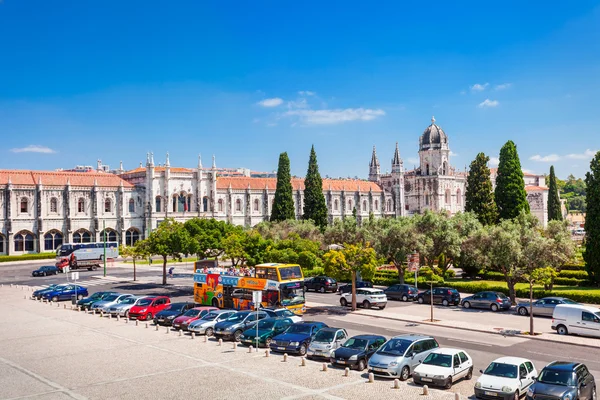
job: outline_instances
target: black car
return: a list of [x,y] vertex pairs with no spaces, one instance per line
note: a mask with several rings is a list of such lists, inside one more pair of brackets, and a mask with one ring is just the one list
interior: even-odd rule
[[360,371],[364,370],[367,367],[369,358],[388,340],[385,337],[377,335],[359,335],[350,338],[343,343],[342,346],[335,350],[332,354],[330,361],[332,365],[354,368]]
[[331,292],[336,292],[338,289],[338,285],[336,280],[332,278],[325,276],[316,276],[311,278],[305,279],[304,284],[305,291],[314,290],[322,293]]
[[[340,286],[338,290],[340,294],[346,293],[350,293],[352,289],[352,284],[351,283],[341,286]],[[372,288],[373,286],[372,282],[366,281],[358,281],[360,282],[356,282],[356,287],[359,288]]]
[[174,319],[182,315],[187,311],[197,306],[192,302],[180,302],[178,303],[172,303],[164,309],[160,311],[155,315],[153,320],[155,324],[166,326],[171,326]]
[[40,276],[55,275],[59,273],[61,271],[55,266],[43,266],[31,272],[33,277]]
[[527,392],[526,400],[543,399],[553,399],[596,400],[597,396],[595,380],[593,376],[584,364],[575,362],[569,362],[555,361],[544,367],[533,384]]
[[412,301],[416,300],[419,292],[417,288],[413,286],[406,284],[395,284],[385,289],[384,292],[389,300],[393,300]]
[[[457,306],[461,303],[460,293],[456,289],[443,287],[433,288],[433,304],[441,304],[445,306],[453,305]],[[417,297],[418,303],[423,304],[430,304],[431,300],[431,290],[427,290],[419,293]]]

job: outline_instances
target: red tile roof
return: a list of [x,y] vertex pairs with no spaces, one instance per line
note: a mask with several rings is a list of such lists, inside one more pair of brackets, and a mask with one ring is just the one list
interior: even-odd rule
[[549,188],[547,187],[530,185],[526,185],[528,186],[525,186],[525,190],[528,191],[542,191],[549,190]]
[[[226,189],[230,187],[233,189],[241,190],[249,188],[255,190],[262,190],[266,187],[273,192],[276,188],[277,178],[271,178],[235,177],[217,177],[217,189]],[[371,190],[374,192],[382,192],[382,188],[377,183],[360,180],[324,179],[323,180],[323,190],[342,191],[340,190],[368,192]],[[293,190],[304,190],[304,179],[300,178],[291,178]]]
[[41,178],[42,185],[49,186],[65,186],[68,180],[72,186],[93,186],[95,181],[99,187],[119,187],[122,182],[123,187],[132,187],[135,186],[115,175],[108,173],[86,172],[43,171],[27,170],[0,170],[0,185],[6,185],[10,179],[12,185],[34,185],[38,184]]

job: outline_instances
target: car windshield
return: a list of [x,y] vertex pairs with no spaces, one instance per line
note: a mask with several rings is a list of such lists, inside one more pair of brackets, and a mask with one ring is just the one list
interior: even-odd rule
[[518,377],[517,369],[516,365],[501,363],[492,362],[487,368],[484,372],[485,375],[489,375],[514,379]]
[[211,321],[215,319],[216,319],[219,314],[213,313],[209,313],[205,315],[200,319],[207,321]]
[[300,324],[293,324],[286,330],[286,334],[287,333],[310,334],[312,328],[308,325]]
[[580,304],[570,299],[565,298],[563,299],[562,300],[563,304]]
[[146,306],[151,304],[152,303],[152,299],[141,299],[138,304],[138,305],[142,306]]
[[127,296],[127,295],[121,298],[116,302],[119,304],[123,304],[127,299],[131,298],[131,296]]
[[561,370],[547,369],[543,369],[538,378],[539,382],[548,384],[566,386],[574,386],[575,384],[573,377],[573,373],[571,371]]
[[325,330],[321,330],[319,331],[318,331],[314,338],[315,343],[316,342],[332,342],[334,338],[335,334],[335,331]]
[[236,313],[229,317],[226,321],[231,322],[238,322],[244,320],[248,314],[249,313]]
[[275,322],[276,321],[274,321],[263,320],[258,323],[258,329],[263,330],[269,330],[273,329]]
[[452,365],[452,356],[447,354],[431,353],[424,359],[423,364],[427,365],[431,365],[445,367],[451,367]]
[[199,315],[202,311],[203,310],[190,309],[192,310],[188,310],[185,314],[184,312],[184,316],[191,317],[195,317]]
[[111,295],[110,295],[104,298],[103,300],[108,301],[106,302],[115,301],[119,296],[120,295],[113,294]]
[[356,349],[365,349],[368,343],[368,340],[364,339],[349,338],[342,346],[342,347]]
[[185,303],[172,303],[167,306],[167,307],[162,310],[165,311],[172,311],[179,312],[183,310],[186,305]]
[[370,291],[365,294],[369,295],[380,295],[384,294],[384,291],[380,290],[373,290],[375,291]]
[[500,293],[496,293],[497,296],[502,299],[506,299],[507,297],[504,293],[498,292]]
[[380,354],[384,354],[396,356],[402,356],[413,342],[408,340],[402,339],[391,339],[377,352]]
[[[102,298],[104,294],[99,292],[97,292],[93,294],[88,298],[91,299],[95,299]],[[60,285],[55,285],[54,288],[56,288]]]
[[128,297],[124,299],[123,299],[118,303],[122,304],[133,304],[138,299],[134,297]]

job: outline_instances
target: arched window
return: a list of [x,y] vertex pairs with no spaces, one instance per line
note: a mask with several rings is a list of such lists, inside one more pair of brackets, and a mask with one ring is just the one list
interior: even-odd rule
[[208,206],[208,197],[204,196],[202,201],[203,209],[204,212],[208,212],[209,211]]
[[79,213],[84,213],[85,211],[85,202],[84,198],[79,198],[78,201],[78,208],[77,208]]
[[374,203],[374,208],[377,212],[378,210],[378,200],[375,200]]
[[[100,241],[104,242],[106,240],[106,242],[117,242],[117,233],[113,230],[109,228],[108,228],[101,232],[100,237]],[[106,238],[105,237],[106,234]]]
[[57,213],[58,207],[58,202],[57,198],[53,197],[50,200],[50,212],[53,213]]
[[22,197],[20,203],[20,212],[23,213],[27,213],[28,211],[28,199],[24,197]]
[[445,192],[445,202],[446,204],[450,204],[451,202],[451,194],[449,189],[448,188]]
[[107,198],[104,203],[104,209],[105,213],[110,213],[111,211],[111,200]]
[[2,254],[6,252],[5,247],[5,239],[4,235],[0,234],[0,254]]
[[367,204],[366,200],[363,200],[363,207],[362,205],[363,211],[362,209],[363,213],[365,211],[367,211]]
[[387,202],[387,211],[390,212],[392,211],[392,203],[391,199],[388,199]]
[[236,212],[241,212],[241,200],[239,199],[237,199],[235,203],[235,208]]
[[85,229],[81,229],[79,230],[73,234],[73,242],[76,243],[91,243],[91,233]]
[[126,232],[126,246],[133,246],[140,239],[140,235],[138,230],[134,228],[129,228]]
[[350,198],[348,201],[348,209],[351,210],[352,210],[352,201]]
[[456,202],[457,206],[461,206],[462,204],[462,200],[461,193],[460,189],[457,189],[456,196]]
[[135,200],[132,198],[131,198],[128,203],[128,208],[130,213],[134,213],[135,211]]
[[337,199],[335,199],[334,202],[334,211],[338,211],[339,207],[339,203]]
[[429,175],[429,164],[426,164],[425,168],[426,170],[426,175]]
[[425,204],[427,206],[429,206],[429,194],[427,193],[424,194]]
[[445,175],[447,174],[447,163],[445,160],[443,163],[443,170],[442,174]]
[[155,211],[158,212],[162,211],[161,196],[156,196],[155,199]]
[[254,201],[254,211],[259,211],[259,201],[260,200],[256,199]]
[[34,251],[34,240],[35,238],[33,234],[26,231],[17,233],[14,237],[14,246],[16,252],[29,251]]
[[63,242],[63,235],[59,231],[53,230],[48,232],[44,235],[44,249],[49,251],[54,250],[56,250]]
[[217,203],[218,207],[217,206],[218,212],[223,212],[223,200],[221,199],[219,199]]

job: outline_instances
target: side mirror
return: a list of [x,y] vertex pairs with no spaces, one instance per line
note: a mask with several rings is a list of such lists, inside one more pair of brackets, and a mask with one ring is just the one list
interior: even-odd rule
[[414,352],[412,354],[412,358],[415,358],[417,354],[418,353]]
[[481,368],[479,371],[482,375],[484,372]]

